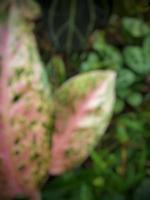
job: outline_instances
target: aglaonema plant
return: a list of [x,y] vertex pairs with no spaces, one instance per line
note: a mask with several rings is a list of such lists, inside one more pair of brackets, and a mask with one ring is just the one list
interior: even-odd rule
[[52,95],[46,80],[46,76],[40,59],[30,23],[26,18],[26,13],[30,17],[29,11],[22,10],[18,1],[12,1],[8,9],[0,23],[0,112],[0,199],[9,200],[21,195],[26,196],[34,200],[40,199],[39,189],[42,184],[45,181],[49,174],[58,175],[79,165],[86,159],[91,151],[96,145],[108,126],[111,115],[115,97],[115,90],[114,86],[115,80],[115,73],[112,71],[96,71],[76,76],[65,83]]
[[115,72],[107,70],[109,71],[95,71],[88,73],[82,74],[72,78],[62,85],[58,90],[55,95],[55,126],[54,133],[52,137],[52,159],[50,165],[50,172],[55,175],[60,174],[71,168],[78,165],[84,161],[95,146],[105,131],[110,119],[115,98],[114,94],[114,90]]
[[40,59],[37,50],[35,40],[32,33],[31,25],[25,20],[25,16],[23,16],[21,8],[14,0],[9,9],[9,14],[6,13],[0,27],[0,54],[1,60],[0,67],[1,71],[0,78],[0,152],[0,199],[11,199],[17,195],[24,194],[33,198],[38,199],[37,188],[46,177],[48,173],[48,169],[50,156],[50,143],[48,126],[51,120],[50,114],[52,108],[51,103],[49,98],[50,96],[48,87],[46,87],[46,82],[44,78],[44,73]]

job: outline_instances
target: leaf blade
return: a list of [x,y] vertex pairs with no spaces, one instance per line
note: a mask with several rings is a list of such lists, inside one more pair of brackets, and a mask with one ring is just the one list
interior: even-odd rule
[[66,82],[58,91],[56,95],[56,113],[55,130],[53,135],[52,146],[52,160],[50,168],[50,173],[55,174],[59,174],[78,165],[84,161],[88,156],[88,155],[95,146],[105,131],[110,119],[115,98],[114,91],[115,73],[111,71],[94,71],[89,73],[83,74],[75,77]]

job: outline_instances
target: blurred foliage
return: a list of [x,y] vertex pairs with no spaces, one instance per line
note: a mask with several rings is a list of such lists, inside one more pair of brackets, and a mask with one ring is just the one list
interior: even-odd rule
[[124,49],[124,55],[125,61],[128,67],[132,69],[132,70],[138,74],[145,75],[150,72],[150,64],[149,66],[150,60],[150,37],[146,37],[143,44],[143,47],[133,46],[129,46]]
[[89,35],[97,25],[103,26],[108,20],[109,13],[110,9],[109,0],[103,0],[99,1],[91,0],[81,0],[83,1],[77,0],[51,0],[48,12],[48,23],[49,37],[51,41],[55,48],[56,50],[61,52],[63,51],[67,53],[68,54],[73,51],[78,51],[87,47],[87,39]]
[[[61,5],[56,1],[51,1],[47,0],[44,7],[49,11],[42,20],[48,20],[48,29],[45,29],[52,43],[48,46],[48,39],[37,34],[38,41],[42,41],[41,50],[46,61],[51,56],[50,61],[46,63],[46,67],[50,82],[52,82],[54,91],[60,85],[69,77],[76,74],[97,69],[112,69],[118,72],[116,88],[117,96],[113,119],[103,139],[96,149],[91,154],[89,159],[80,167],[59,177],[50,177],[42,191],[43,200],[96,200],[100,199],[105,200],[149,200],[150,195],[149,191],[150,185],[150,11],[150,1],[146,0],[129,0],[87,1],[92,3],[97,6],[93,12],[92,7],[89,9],[81,9],[83,4],[78,1],[73,0],[68,4],[61,1]],[[104,30],[101,25],[96,21],[103,22],[107,25]],[[87,32],[88,22],[91,22],[91,29]],[[108,10],[112,15],[108,24]],[[92,19],[93,15],[95,17],[93,22]],[[44,6],[43,0],[38,0],[42,2]],[[103,5],[99,2],[105,2]],[[72,13],[70,11],[72,4]],[[38,26],[43,30],[42,26]],[[60,54],[56,54],[59,50]],[[42,38],[45,38],[44,42]]]
[[114,2],[114,9],[115,13],[117,13],[122,16],[126,15],[127,16],[138,16],[144,13],[149,11],[149,1],[147,0],[121,0],[123,1],[117,0],[112,1]]
[[[116,91],[117,95],[113,118],[107,131],[100,143],[83,165],[70,172],[58,177],[50,177],[42,190],[43,200],[96,200],[100,199],[105,200],[149,200],[150,196],[150,96],[150,0],[100,0],[79,1],[73,0],[60,1],[56,0],[36,0],[42,4],[43,19],[42,19],[46,25],[46,29],[37,19],[35,30],[41,53],[46,61],[51,58],[46,64],[47,73],[54,90],[64,82],[69,77],[75,74],[98,69],[112,69],[117,71],[117,78]],[[2,0],[0,4],[0,11],[7,5],[6,1]],[[31,18],[28,14],[28,9],[24,9],[25,15]],[[108,17],[110,14],[110,9],[112,15],[108,23]],[[2,11],[0,13],[0,18],[4,17]],[[107,25],[104,30],[102,27],[103,24]],[[42,79],[46,79],[44,73]],[[60,54],[56,54],[59,50]],[[83,1],[85,6],[83,8]]]
[[[85,59],[83,61],[81,65],[81,71],[83,72],[91,70],[103,68],[104,69],[110,68],[112,69],[116,69],[120,67],[122,63],[122,59],[121,55],[117,49],[114,46],[107,44],[104,38],[104,33],[96,32],[95,32],[93,36],[93,51],[91,52],[87,55],[85,55]],[[84,52],[83,54],[85,54]],[[83,56],[82,54],[81,56]],[[95,51],[97,52],[94,52]]]
[[[108,23],[109,19],[112,9],[113,0],[81,0],[83,1],[77,0],[44,0],[46,1],[40,0],[36,0],[41,6],[43,12],[41,18],[38,22],[37,33],[42,37],[46,35],[48,43],[52,46],[55,52],[64,53],[69,55],[73,52],[80,52],[88,48],[89,46],[88,40],[89,36],[95,29],[105,27]],[[43,51],[47,51],[47,42],[44,46]],[[44,28],[46,30],[43,32],[40,30]]]
[[150,28],[141,18],[137,18],[125,17],[125,19],[124,17],[122,21],[124,32],[129,36],[131,36],[137,38],[135,37],[139,38],[147,35],[150,34]]
[[[123,17],[119,25],[119,29],[115,29],[118,38],[121,38],[121,45],[115,41],[110,43],[108,39],[109,39],[112,27],[108,27],[105,31],[95,31],[91,36],[90,41],[91,49],[80,54],[74,53],[69,58],[70,66],[73,64],[76,68],[77,74],[96,69],[114,69],[118,72],[116,89],[117,93],[117,98],[112,121],[107,131],[97,149],[91,153],[90,158],[80,167],[59,177],[51,177],[43,189],[43,200],[53,199],[54,200],[95,200],[99,199],[106,200],[148,200],[150,195],[149,191],[150,183],[150,122],[150,39],[149,24],[140,19],[128,17]],[[66,72],[64,72],[65,64],[62,57],[57,56],[51,60],[49,65],[54,67],[58,78],[58,84],[61,84],[67,77]]]
[[65,81],[66,77],[65,65],[62,59],[59,55],[54,55],[51,59],[47,65],[47,72],[49,79],[49,80],[52,84],[53,89],[56,89],[57,88]]

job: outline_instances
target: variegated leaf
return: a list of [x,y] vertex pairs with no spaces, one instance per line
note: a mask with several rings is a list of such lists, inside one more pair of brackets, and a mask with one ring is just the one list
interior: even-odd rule
[[45,75],[42,68],[42,64],[39,57],[34,37],[33,36],[31,26],[22,16],[22,12],[17,6],[14,1],[9,13],[5,17],[3,21],[0,25],[0,102],[0,177],[0,199],[11,199],[18,195],[23,194],[33,196],[35,197],[37,188],[47,174],[48,170],[50,156],[49,133],[49,124],[51,109],[52,108],[48,88],[45,87],[46,81]]
[[56,108],[55,125],[55,129],[52,140],[52,159],[50,167],[50,173],[56,175],[60,174],[78,165],[84,161],[88,156],[91,151],[96,145],[101,137],[104,133],[109,123],[112,112],[113,107],[115,98],[115,73],[112,71],[95,71],[77,76],[68,81],[56,92],[55,103]]

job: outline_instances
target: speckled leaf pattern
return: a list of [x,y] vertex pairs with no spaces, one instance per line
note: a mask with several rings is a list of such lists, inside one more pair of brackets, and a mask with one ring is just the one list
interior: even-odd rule
[[48,173],[48,169],[50,156],[50,134],[49,136],[50,129],[49,127],[51,119],[50,115],[52,106],[51,105],[49,89],[45,85],[46,83],[43,68],[37,50],[35,39],[32,34],[32,30],[29,22],[26,22],[17,6],[13,5],[8,16],[5,19],[0,25],[0,199],[11,199],[17,195],[25,194],[25,195],[33,197],[33,199],[37,199],[36,192],[37,189]]
[[56,106],[55,115],[55,129],[52,140],[52,159],[50,167],[50,173],[54,175],[58,175],[82,163],[88,156],[91,151],[97,144],[99,140],[104,133],[109,123],[112,114],[113,106],[115,98],[115,72],[111,71],[104,71],[95,71],[76,76],[67,81],[56,93],[55,98],[55,108]]

